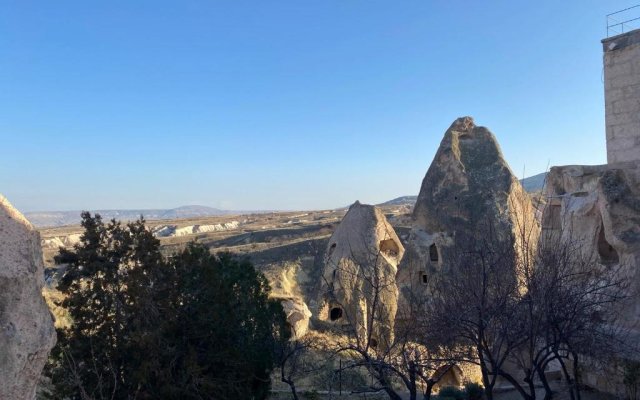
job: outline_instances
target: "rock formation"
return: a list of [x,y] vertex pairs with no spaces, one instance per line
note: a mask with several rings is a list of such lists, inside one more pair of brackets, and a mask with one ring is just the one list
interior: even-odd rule
[[291,328],[291,339],[298,339],[304,336],[307,332],[309,328],[309,322],[312,314],[303,300],[299,298],[289,298],[281,301],[288,323]]
[[434,159],[425,176],[412,214],[411,231],[407,244],[407,252],[401,263],[397,279],[402,291],[416,290],[429,281],[429,275],[439,272],[445,265],[455,242],[464,243],[487,233],[480,227],[490,224],[497,239],[522,249],[523,236],[531,243],[536,243],[539,231],[530,198],[510,169],[503,157],[495,136],[486,128],[476,126],[472,118],[464,117],[456,120],[446,132]]
[[41,294],[44,283],[43,265],[39,234],[31,225],[4,197],[0,195],[0,383],[0,399],[33,399],[38,381],[49,352],[55,343],[55,334],[52,317]]
[[[547,179],[546,194],[549,202],[544,210],[542,221],[543,233],[541,240],[549,242],[564,239],[570,240],[578,244],[584,255],[591,257],[606,266],[620,266],[633,285],[632,290],[638,292],[640,288],[638,269],[640,265],[640,161],[596,166],[564,166],[551,168]],[[640,304],[632,304],[628,310],[628,320],[634,323],[640,319]]]
[[327,326],[336,329],[341,328],[355,333],[360,340],[368,340],[371,347],[384,347],[392,341],[398,294],[395,278],[398,264],[404,253],[403,245],[381,211],[374,206],[361,204],[356,201],[350,208],[329,240],[326,252],[320,294],[318,319]]
[[299,286],[299,282],[302,278],[300,272],[300,264],[293,262],[274,263],[262,271],[269,281],[271,288],[270,298],[279,300],[283,307],[289,325],[291,329],[291,339],[298,339],[304,336],[308,331],[312,314],[304,300],[304,297]]

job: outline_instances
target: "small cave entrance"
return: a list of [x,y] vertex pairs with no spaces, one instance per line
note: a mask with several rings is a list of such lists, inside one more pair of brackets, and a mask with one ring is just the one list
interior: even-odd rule
[[597,249],[600,259],[601,263],[605,265],[611,265],[619,263],[619,257],[618,253],[612,245],[606,240],[604,226],[601,219],[601,222],[598,234]]
[[418,275],[419,279],[419,283],[423,285],[427,285],[428,281],[428,277],[426,271],[419,271]]
[[343,314],[343,312],[342,308],[338,307],[332,307],[330,311],[329,317],[331,321],[336,321],[342,318]]
[[378,340],[372,337],[369,341],[369,347],[371,347],[373,349],[377,349],[378,345]]
[[331,257],[337,245],[336,243],[332,243],[330,247],[328,253],[328,257]]
[[392,239],[387,239],[379,242],[379,249],[382,253],[391,258],[397,258],[399,253],[399,247],[397,243]]
[[439,252],[437,247],[435,243],[429,247],[429,255],[430,261],[434,262],[438,262],[439,260]]

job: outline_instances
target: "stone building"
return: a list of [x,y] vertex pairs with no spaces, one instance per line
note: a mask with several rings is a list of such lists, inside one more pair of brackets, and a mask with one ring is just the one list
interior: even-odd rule
[[602,40],[604,56],[605,110],[606,126],[607,160],[609,164],[628,161],[635,161],[640,160],[640,30],[635,30]]

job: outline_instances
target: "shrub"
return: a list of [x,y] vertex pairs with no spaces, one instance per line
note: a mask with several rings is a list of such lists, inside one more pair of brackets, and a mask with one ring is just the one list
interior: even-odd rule
[[469,382],[465,384],[464,390],[465,396],[467,400],[480,400],[483,398],[484,394],[484,390],[482,386],[482,385],[475,383]]
[[444,400],[465,400],[465,393],[462,391],[456,388],[451,386],[446,386],[448,387],[444,387],[439,391],[438,395],[439,399]]

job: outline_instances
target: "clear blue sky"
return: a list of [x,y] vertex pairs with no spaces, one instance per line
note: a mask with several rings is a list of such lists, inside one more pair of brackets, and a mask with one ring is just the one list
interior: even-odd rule
[[445,130],[456,117],[470,115],[496,134],[507,159],[516,175],[534,175],[550,165],[602,163],[606,162],[601,40],[605,35],[605,14],[632,5],[635,1],[515,1],[378,1],[374,0],[272,1],[190,1],[60,1],[0,0],[0,191],[22,211],[112,208],[165,208],[194,203],[230,209],[315,209],[342,206],[357,200],[374,203],[417,192]]

